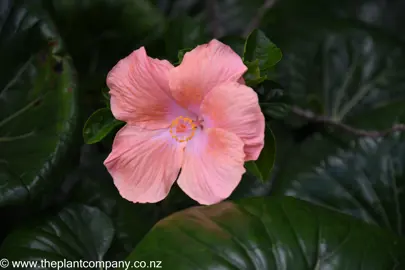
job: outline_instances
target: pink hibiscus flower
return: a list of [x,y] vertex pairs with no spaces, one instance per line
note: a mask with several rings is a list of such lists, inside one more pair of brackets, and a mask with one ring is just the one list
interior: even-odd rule
[[190,52],[186,53],[181,64],[175,67],[167,61],[149,58],[143,46],[120,61],[110,72],[107,77],[107,84],[110,89],[112,114],[116,118],[127,123],[117,134],[114,141],[112,151],[104,163],[122,197],[132,202],[153,203],[163,200],[167,195],[176,179],[179,186],[187,195],[201,204],[214,204],[227,198],[238,185],[245,171],[243,162],[257,159],[264,145],[265,120],[259,106],[257,94],[250,88],[245,85],[242,76],[247,70],[240,57],[228,46],[214,39],[207,44],[198,46]]

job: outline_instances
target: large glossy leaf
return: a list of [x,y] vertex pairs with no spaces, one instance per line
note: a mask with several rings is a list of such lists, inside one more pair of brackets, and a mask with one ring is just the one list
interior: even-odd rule
[[[284,85],[288,92],[300,106],[310,109],[320,115],[324,115],[336,121],[343,121],[354,127],[373,131],[386,129],[396,123],[404,121],[405,96],[403,91],[404,57],[403,47],[390,37],[356,24],[351,25],[325,18],[322,26],[315,26],[305,20],[288,33],[295,38],[284,39],[279,41],[284,53],[284,58],[281,62],[279,71]],[[361,139],[348,146],[341,129],[336,129],[335,141],[314,137],[292,148],[279,166],[280,172],[276,177],[272,191],[276,194],[288,194],[330,207],[355,216],[369,222],[378,224],[399,234],[403,234],[403,225],[401,203],[404,199],[401,192],[402,183],[400,139]],[[303,32],[303,28],[310,28],[311,31]]]
[[[321,110],[317,113],[328,116],[338,121],[349,119],[359,113],[371,112],[376,108],[398,100],[405,100],[404,84],[402,79],[405,73],[405,55],[401,46],[387,36],[375,32],[365,28],[325,20],[324,25],[316,27],[309,31],[302,31],[302,28],[311,26],[304,22],[299,25],[281,40],[276,42],[283,48],[284,58],[278,66],[280,78],[283,85],[294,98],[296,103],[305,108],[316,110],[312,104],[317,103]],[[393,119],[386,119],[391,123]]]
[[22,1],[3,0],[0,4],[0,60],[2,64],[0,68],[0,159],[1,166],[0,171],[0,193],[5,195],[0,197],[0,206],[17,203],[21,203],[28,199],[36,200],[38,196],[52,190],[54,186],[58,184],[58,178],[63,175],[76,148],[74,142],[78,129],[78,113],[77,102],[78,98],[76,86],[75,74],[69,57],[63,53],[63,49],[58,36],[55,32],[53,26],[35,11],[33,6],[26,4]]
[[[72,261],[86,260],[87,261],[96,261],[103,260],[104,256],[109,248],[114,235],[114,229],[110,219],[106,215],[96,208],[82,205],[73,205],[64,209],[57,214],[34,226],[28,226],[17,229],[10,234],[3,242],[0,249],[0,256],[9,260],[32,261],[40,261],[44,259],[51,261],[63,261],[64,259]],[[33,267],[28,269],[39,269]]]
[[291,269],[295,270],[306,269],[327,269],[332,270],[355,269],[402,269],[405,265],[403,254],[405,245],[404,240],[375,226],[371,226],[345,215],[290,198],[252,198],[235,202],[227,202],[208,207],[196,207],[175,214],[159,222],[129,256],[128,260],[162,261],[163,269]]
[[276,178],[273,193],[278,194],[285,194],[320,204],[357,217],[371,223],[377,224],[401,235],[405,232],[405,196],[403,190],[405,186],[405,152],[404,135],[395,134],[391,137],[375,139],[365,138],[353,142],[349,148],[343,148],[325,139],[314,138],[304,142],[300,148],[295,149],[294,153],[283,166]]

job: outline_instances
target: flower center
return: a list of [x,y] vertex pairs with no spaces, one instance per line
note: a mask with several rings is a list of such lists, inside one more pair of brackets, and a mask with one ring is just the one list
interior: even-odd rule
[[187,117],[180,116],[178,117],[172,121],[169,131],[171,135],[176,141],[181,142],[189,141],[194,135],[196,130],[198,126],[198,122],[196,125],[192,119]]

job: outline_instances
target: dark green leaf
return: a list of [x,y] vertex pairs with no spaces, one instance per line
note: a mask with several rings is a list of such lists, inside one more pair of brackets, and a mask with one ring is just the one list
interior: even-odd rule
[[181,64],[182,60],[183,60],[184,56],[187,52],[191,51],[192,49],[187,48],[185,49],[179,50],[178,53],[178,60],[177,65]]
[[93,113],[86,122],[83,131],[83,137],[86,144],[92,144],[96,143],[100,141],[117,127],[123,124],[123,122],[116,120],[112,114],[111,110],[108,108],[102,108]]
[[369,225],[348,216],[292,198],[253,198],[234,202],[227,202],[207,207],[196,207],[175,214],[159,222],[140,243],[128,258],[128,260],[161,261],[164,269],[261,269],[292,269],[296,270],[323,269],[337,270],[346,269],[368,269],[372,270],[401,269],[405,267],[403,252],[405,245],[404,240],[375,226]]
[[[1,205],[7,204],[7,196],[11,199],[10,203],[21,202],[25,201],[29,196],[30,200],[45,199],[42,195],[52,191],[59,184],[58,179],[65,174],[78,148],[76,144],[79,133],[78,116],[78,96],[75,75],[70,58],[64,54],[60,38],[55,32],[53,26],[37,13],[33,6],[25,5],[23,1],[4,0],[1,4],[0,15],[0,60],[2,64],[0,72],[0,163],[5,164],[1,169],[1,173],[9,176],[0,178],[0,194],[9,194],[1,199]],[[24,197],[16,198],[17,194]],[[13,193],[18,190],[25,191]],[[9,197],[11,193],[15,194]]]
[[256,177],[262,181],[263,181],[263,177],[259,169],[254,161],[249,161],[244,164],[244,165],[247,171],[249,172]]
[[110,108],[110,100],[109,89],[108,87],[104,87],[101,92],[102,96],[102,98],[107,108]]
[[250,161],[245,164],[246,169],[255,176],[259,178],[260,180],[265,181],[269,180],[271,172],[273,168],[276,156],[276,143],[274,135],[270,128],[266,126],[265,139],[265,143],[262,151],[259,157],[256,161]]
[[[90,0],[82,1],[60,0],[42,0],[46,8],[55,22],[63,37],[79,71],[83,74],[104,73],[108,72],[116,62],[138,47],[144,46],[151,40],[156,39],[156,36],[161,35],[164,27],[165,20],[160,11],[147,0],[139,0],[135,1],[127,0]],[[100,89],[99,86],[93,89]],[[107,74],[103,74],[103,78]]]
[[260,105],[264,114],[269,116],[275,119],[281,119],[285,117],[290,112],[291,106],[284,103],[272,102],[270,103],[261,103]]
[[[271,181],[263,181],[261,178],[261,173],[252,172],[248,168],[247,171],[242,177],[241,181],[236,188],[232,193],[228,199],[228,200],[232,200],[244,198],[263,196],[267,195],[270,192],[272,183]],[[250,162],[245,163],[245,168],[249,166]]]
[[[45,259],[49,261],[76,260],[98,261],[103,259],[107,251],[110,247],[114,234],[114,229],[110,219],[106,215],[96,208],[80,205],[73,205],[62,210],[55,216],[49,218],[34,226],[28,226],[14,230],[4,241],[0,248],[0,256],[9,260],[30,261],[40,261]],[[33,267],[29,269],[39,269]]]
[[11,171],[9,169],[6,163],[0,162],[0,177],[2,185],[0,189],[0,207],[6,205],[11,205],[20,204],[24,203],[28,196],[28,191],[24,184],[21,181],[20,177]]
[[220,41],[229,46],[242,58],[244,53],[245,39],[241,37],[237,36],[226,36],[222,38],[221,37]]
[[267,79],[267,75],[261,76],[261,73],[259,65],[259,61],[257,58],[255,61],[251,62],[245,62],[245,66],[246,65],[248,69],[244,75],[244,77],[246,85],[251,86],[249,87],[254,87],[263,82]]
[[[278,66],[282,81],[295,103],[338,121],[344,121],[355,128],[363,128],[368,130],[385,129],[397,122],[403,122],[404,104],[403,78],[405,70],[404,60],[405,56],[402,45],[388,36],[379,34],[367,28],[357,25],[336,24],[332,26],[326,22],[320,27],[310,27],[304,23],[299,23],[300,28],[287,33],[288,39],[279,43],[283,48],[285,57]],[[403,204],[404,199],[400,191],[404,185],[402,169],[402,145],[397,139],[382,138],[375,140],[366,138],[353,142],[348,147],[342,138],[352,134],[343,133],[341,129],[333,128],[336,132],[334,141],[317,138],[311,138],[290,151],[279,168],[279,173],[275,178],[272,193],[277,194],[287,194],[330,207],[391,230],[399,234],[403,234]],[[313,30],[303,31],[302,27]]]
[[[404,101],[398,100],[391,103],[385,104],[381,106],[376,107],[371,111],[360,112],[356,115],[347,119],[347,123],[352,126],[368,130],[385,130],[391,128],[393,124],[405,123],[405,110]],[[387,119],[392,120],[387,122]]]
[[[344,121],[359,114],[370,113],[376,108],[386,105],[392,102],[401,100],[405,106],[405,95],[403,77],[405,73],[405,54],[402,46],[388,36],[384,36],[364,27],[341,24],[337,24],[332,27],[325,22],[325,25],[314,28],[310,31],[304,31],[300,28],[287,33],[285,40],[278,43],[283,47],[285,57],[280,63],[278,72],[280,76],[280,80],[293,98],[295,103],[307,109],[316,110],[322,109],[321,115],[325,115],[337,121]],[[393,119],[386,118],[386,123],[392,123]],[[314,109],[310,107],[317,101]],[[302,27],[305,23],[296,23]]]
[[271,119],[281,119],[286,117],[289,113],[291,108],[292,102],[290,97],[284,93],[284,90],[282,90],[280,85],[272,81],[264,81],[256,90],[257,94],[258,92],[260,105],[265,116]]
[[272,43],[262,31],[258,30],[254,30],[248,37],[245,44],[244,51],[244,61],[251,62],[258,60],[259,67],[262,75],[268,70],[275,65],[281,60],[282,56],[281,50],[273,43]]
[[266,127],[265,134],[265,144],[263,149],[259,157],[255,162],[261,173],[263,181],[264,180],[265,181],[269,180],[270,175],[273,168],[276,156],[276,139],[270,127]]
[[105,159],[91,152],[88,158],[92,159],[88,165],[80,170],[79,180],[72,193],[71,200],[77,203],[84,204],[98,208],[110,217],[115,229],[115,234],[109,251],[106,255],[106,259],[111,260],[119,260],[124,259],[127,255],[143,237],[147,232],[158,220],[160,214],[158,205],[152,204],[135,204],[122,198],[114,184],[113,180],[104,167],[102,163]]
[[165,36],[165,41],[166,55],[169,59],[174,60],[178,57],[177,52],[186,48],[192,49],[199,45],[208,41],[208,38],[205,33],[204,24],[199,20],[185,16],[184,16],[170,20],[166,27]]
[[377,139],[365,138],[352,142],[350,147],[340,147],[325,139],[311,139],[305,142],[291,154],[287,162],[283,164],[275,180],[273,194],[286,194],[300,198],[338,210],[362,219],[367,222],[377,224],[398,234],[405,234],[405,197],[402,191],[405,187],[405,152],[404,135],[397,134],[389,138],[381,138]]

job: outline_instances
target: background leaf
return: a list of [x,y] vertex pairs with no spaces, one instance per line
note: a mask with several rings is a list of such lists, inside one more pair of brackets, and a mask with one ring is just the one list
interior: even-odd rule
[[[405,150],[404,137],[397,134],[392,137],[376,139],[366,138],[353,141],[350,146],[346,148],[340,147],[325,139],[311,139],[302,144],[300,148],[294,150],[294,153],[281,169],[277,176],[273,192],[275,194],[284,194],[307,200],[357,217],[367,222],[377,224],[402,236],[405,230],[404,210],[405,198],[403,191],[405,184],[404,168],[405,160]],[[311,149],[318,149],[312,152]]]
[[24,203],[27,198],[29,193],[25,186],[21,181],[20,177],[11,171],[8,167],[6,163],[0,163],[0,177],[2,184],[0,191],[0,207],[8,204],[12,205]]
[[98,208],[110,218],[115,231],[111,246],[105,258],[107,260],[123,260],[149,230],[158,220],[162,214],[161,210],[158,205],[150,204],[135,204],[122,198],[114,185],[113,180],[102,163],[106,157],[96,155],[91,151],[84,156],[92,159],[87,161],[79,168],[77,178],[73,185],[69,200],[79,204],[83,204]]
[[146,46],[149,55],[157,57],[162,51],[160,46],[166,20],[161,11],[148,0],[133,1],[129,0],[86,0],[82,1],[58,0],[40,0],[48,15],[54,22],[58,29],[78,71],[79,86],[83,97],[81,101],[84,115],[88,117],[98,108],[105,107],[105,103],[102,99],[100,89],[106,87],[106,77],[108,73],[119,60],[127,56],[134,50],[142,46]]
[[[36,11],[33,6],[26,5],[24,1],[2,1],[0,13],[0,59],[3,64],[1,68],[0,83],[0,156],[1,170],[6,169],[1,173],[9,176],[0,178],[0,193],[7,194],[13,191],[12,203],[21,203],[27,200],[43,203],[58,183],[58,179],[69,169],[69,164],[76,161],[73,157],[78,153],[77,140],[79,128],[78,101],[75,74],[70,58],[64,52],[59,37],[55,32],[52,24]],[[1,206],[9,203],[7,197],[1,197]],[[27,190],[23,192],[14,193],[17,190]],[[18,200],[15,196],[21,196]]]
[[109,248],[114,235],[114,228],[109,218],[98,209],[82,205],[73,205],[62,210],[55,216],[35,225],[18,229],[12,232],[1,245],[0,252],[1,256],[10,260],[31,261],[39,261],[45,259],[49,261],[63,261],[63,259],[74,261],[82,260],[93,261],[103,260],[104,256]]
[[115,119],[110,109],[108,108],[103,108],[94,112],[89,118],[86,122],[83,129],[83,136],[85,143],[90,144],[96,143],[100,141],[112,131],[119,126],[125,124],[120,121]]
[[289,32],[295,38],[288,38],[288,44],[280,40],[280,44],[284,49],[284,58],[277,67],[280,81],[293,97],[296,104],[305,108],[311,109],[308,97],[315,96],[320,100],[323,106],[322,114],[338,121],[345,121],[358,113],[370,112],[376,108],[395,101],[405,100],[402,78],[405,72],[404,61],[404,53],[400,44],[386,36],[377,33],[366,28],[340,24],[325,23],[325,25],[303,33],[300,27]]
[[[134,249],[133,258],[160,261],[164,269],[393,269],[403,269],[403,163],[403,132],[387,132],[391,126],[405,123],[404,64],[403,1],[357,0],[212,1],[188,0],[13,0],[0,1],[0,71],[0,164],[0,215],[2,222],[0,233],[0,255],[22,260],[53,259],[122,260]],[[242,57],[249,68],[244,81],[256,91],[271,136],[266,134],[266,144],[258,160],[245,165],[255,165],[243,175],[242,180],[226,202],[210,207],[192,207],[198,205],[175,184],[166,199],[154,204],[134,204],[121,197],[103,163],[109,153],[118,127],[111,114],[106,75],[118,61],[143,45],[149,56],[179,64],[185,52],[216,37],[230,46]],[[80,134],[86,118],[100,108],[104,107],[91,118],[85,127],[90,133]],[[29,109],[8,121],[9,117],[28,104]],[[287,194],[307,201],[270,196]],[[93,145],[82,144],[80,159],[78,151],[83,137]],[[264,198],[237,199],[258,196]],[[317,203],[330,209],[320,208]]]
[[259,157],[256,161],[250,161],[245,164],[245,167],[254,175],[263,181],[269,180],[270,174],[273,168],[276,156],[276,141],[273,133],[269,127],[266,127],[265,134],[265,143]]
[[229,46],[242,58],[244,53],[245,39],[245,38],[238,36],[234,36],[228,35],[230,36],[225,36],[221,38],[220,37],[220,41]]
[[250,61],[248,62],[255,61],[257,58],[259,61],[259,66],[261,71],[266,71],[270,68],[274,66],[281,60],[282,56],[281,50],[272,42],[270,40],[261,30],[255,30],[247,37],[244,49],[244,58],[243,56],[244,61]]
[[129,256],[128,260],[161,260],[165,269],[187,269],[196,268],[209,269],[213,268],[230,269],[382,269],[397,269],[403,267],[405,263],[403,256],[404,240],[373,226],[366,224],[344,215],[291,198],[254,198],[233,202],[226,202],[208,207],[196,207],[173,215],[159,222]]
[[166,54],[170,60],[174,61],[178,59],[181,60],[177,52],[185,49],[186,48],[190,48],[190,50],[194,48],[198,45],[205,43],[209,41],[209,39],[206,35],[204,25],[199,20],[186,16],[182,16],[170,20],[167,24],[165,30],[165,40]]
[[162,13],[147,0],[141,0],[137,1],[125,0],[112,1],[106,0],[87,0],[81,1],[59,0],[42,0],[44,5],[58,27],[65,42],[76,62],[75,63],[81,72],[91,73],[98,72],[108,72],[114,62],[127,55],[139,45],[140,39],[144,39],[149,32],[153,30],[156,36],[162,33],[165,21]]

